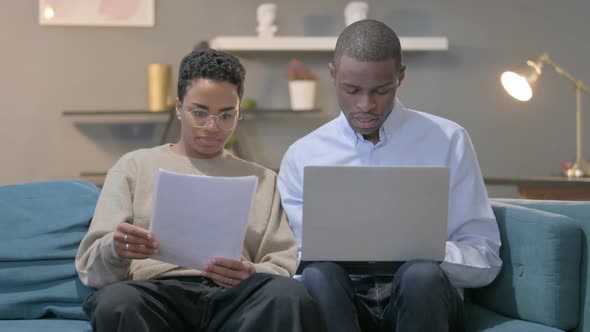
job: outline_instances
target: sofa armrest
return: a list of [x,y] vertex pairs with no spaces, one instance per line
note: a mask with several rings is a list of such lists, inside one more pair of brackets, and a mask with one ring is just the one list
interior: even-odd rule
[[582,232],[578,224],[566,216],[494,201],[492,206],[498,222],[502,244],[500,255],[503,261],[503,267],[496,280],[486,287],[472,291],[472,301],[499,314],[564,330],[575,328],[579,323],[580,264]]
[[526,207],[530,208],[568,216],[578,223],[581,228],[583,233],[582,240],[582,247],[580,283],[580,300],[581,306],[580,311],[580,320],[576,331],[588,331],[590,328],[590,295],[590,283],[588,283],[588,277],[590,274],[590,264],[588,264],[590,236],[590,201],[563,201],[541,200],[517,199],[494,199],[493,201]]
[[564,215],[574,219],[581,223],[590,223],[590,201],[568,201],[546,200],[516,199],[493,199],[492,202],[526,207],[531,209],[540,210],[556,214]]

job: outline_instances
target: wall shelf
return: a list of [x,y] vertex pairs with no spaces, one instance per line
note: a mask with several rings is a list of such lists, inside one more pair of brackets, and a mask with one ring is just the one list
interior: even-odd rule
[[[220,36],[209,40],[209,46],[216,49],[225,51],[246,52],[260,52],[291,51],[314,52],[332,52],[335,48],[337,37],[301,37],[291,36],[267,38],[231,36]],[[449,47],[449,42],[447,37],[400,37],[401,46],[403,51],[446,51]]]
[[286,114],[284,113],[293,114],[301,114],[313,112],[318,112],[321,110],[317,108],[316,108],[308,110],[301,110],[297,111],[289,108],[257,108],[253,109],[243,109],[242,113],[247,114],[247,113],[262,114],[267,113]]
[[96,185],[97,186],[102,187],[104,184],[105,179],[107,174],[107,172],[99,171],[84,171],[79,174],[80,179],[83,180],[90,182]]
[[243,120],[256,119],[277,118],[281,118],[285,119],[287,116],[289,119],[298,118],[303,118],[321,116],[322,114],[318,108],[314,109],[302,111],[296,111],[287,108],[283,109],[274,108],[274,109],[269,108],[267,109],[250,109],[242,111],[242,116]]
[[[142,110],[118,110],[100,111],[96,110],[94,111],[65,111],[62,113],[64,117],[71,118],[81,122],[104,123],[120,123],[124,120],[131,124],[143,120],[147,122],[166,122],[167,124],[165,131],[161,140],[161,144],[167,142],[166,137],[171,125],[175,118],[170,117],[170,112],[153,112]],[[307,121],[314,121],[316,118],[324,116],[320,109],[314,109],[306,111],[294,111],[287,108],[283,109],[275,108],[260,108],[243,110],[243,125],[247,126],[252,123],[271,124],[278,122],[283,122],[288,119],[288,123],[292,124],[295,118],[304,123]],[[100,170],[84,171],[79,173],[79,178],[90,182],[98,186],[103,186],[107,172]]]
[[76,122],[91,123],[103,123],[101,124],[115,123],[119,124],[124,123],[136,124],[141,123],[166,123],[170,117],[170,111],[163,111],[155,112],[144,110],[89,110],[79,111],[63,111],[62,115],[67,118],[71,119]]

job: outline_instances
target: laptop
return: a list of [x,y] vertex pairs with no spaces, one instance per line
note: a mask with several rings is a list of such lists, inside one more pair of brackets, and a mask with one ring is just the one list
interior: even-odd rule
[[349,274],[393,274],[405,261],[417,259],[440,261],[444,260],[448,217],[449,171],[448,167],[335,166],[308,166],[304,168],[303,212],[300,272],[309,262],[328,261],[339,263]]

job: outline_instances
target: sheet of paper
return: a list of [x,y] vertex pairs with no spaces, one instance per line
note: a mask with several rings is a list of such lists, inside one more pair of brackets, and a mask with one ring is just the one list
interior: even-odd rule
[[217,177],[201,176],[177,173],[159,169],[156,174],[153,203],[153,209],[150,230],[160,243],[160,254],[152,258],[185,267],[201,270],[203,265],[210,262],[213,257],[221,257],[240,260],[247,224],[254,199],[258,181],[257,176],[235,177]]

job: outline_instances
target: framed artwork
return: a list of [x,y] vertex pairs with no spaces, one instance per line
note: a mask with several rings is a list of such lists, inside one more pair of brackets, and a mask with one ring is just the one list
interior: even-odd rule
[[66,26],[104,26],[153,27],[155,24],[155,0],[39,0],[39,24],[43,25]]

